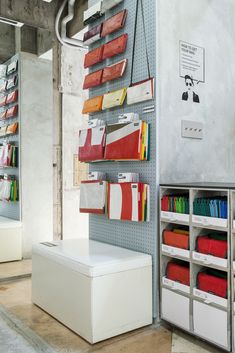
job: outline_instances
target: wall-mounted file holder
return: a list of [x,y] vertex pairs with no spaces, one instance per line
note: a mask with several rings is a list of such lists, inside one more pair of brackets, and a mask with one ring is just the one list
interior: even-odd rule
[[95,125],[91,128],[85,129],[79,131],[79,142],[78,157],[80,162],[113,161],[147,161],[149,158],[149,124],[143,121],[130,122],[124,123],[118,123],[107,125],[108,126],[99,125],[97,120]]
[[122,183],[108,183],[108,218],[111,220],[129,221],[140,222],[149,221],[150,215],[150,194],[149,185],[142,183],[131,183],[126,182]]
[[105,214],[106,210],[107,187],[107,185],[106,181],[100,180],[94,181],[96,180],[90,180],[86,181],[82,181],[80,187],[80,212],[83,213],[101,214]]

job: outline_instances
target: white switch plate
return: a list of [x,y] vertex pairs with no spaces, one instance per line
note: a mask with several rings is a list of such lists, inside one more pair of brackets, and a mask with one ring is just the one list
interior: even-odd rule
[[181,134],[183,138],[190,138],[199,139],[203,139],[203,123],[199,122],[184,120],[182,120],[181,123]]

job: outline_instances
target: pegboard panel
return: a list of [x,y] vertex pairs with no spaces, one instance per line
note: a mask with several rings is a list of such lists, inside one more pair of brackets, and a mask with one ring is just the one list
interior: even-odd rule
[[[0,173],[1,175],[5,173],[7,174],[16,176],[18,183],[18,188],[20,188],[19,182],[20,176],[19,178],[20,159],[19,138],[20,134],[19,131],[20,127],[19,116],[19,108],[18,113],[14,118],[7,119],[6,121],[0,121],[0,127],[17,122],[18,120],[19,124],[18,134],[14,135],[11,135],[7,137],[0,137],[0,145],[5,141],[13,144],[18,147],[18,168],[0,168]],[[20,220],[20,202],[14,202],[0,201],[0,215],[4,217],[10,218],[16,220]],[[19,88],[19,69],[20,65],[19,60],[19,56],[15,55],[3,64],[8,65],[12,62],[17,59],[18,61],[18,70],[12,74],[6,76],[8,79],[17,74],[18,78],[17,85],[13,88],[7,91],[10,93],[15,90]],[[15,105],[15,103],[8,105],[9,108]],[[0,107],[0,112],[5,109]],[[19,104],[19,96],[18,98],[18,106]]]
[[[153,263],[153,318],[159,318],[157,298],[158,289],[157,272],[158,253],[157,238],[158,221],[157,200],[157,161],[156,138],[156,100],[146,102],[128,106],[125,103],[122,107],[112,109],[99,113],[90,116],[90,119],[95,118],[103,119],[108,123],[115,122],[120,114],[130,112],[134,112],[139,113],[140,118],[150,123],[150,161],[137,162],[106,162],[90,163],[90,171],[100,171],[107,172],[107,181],[117,181],[118,172],[134,172],[140,174],[140,181],[150,184],[150,205],[151,209],[150,218],[150,222],[127,222],[108,220],[106,216],[90,215],[89,222],[89,233],[91,239],[150,254],[152,255]],[[105,84],[96,88],[90,89],[89,96],[92,97],[106,93],[106,92],[130,86],[130,78],[136,7],[136,0],[124,0],[123,2],[106,13],[102,18],[91,24],[92,27],[115,14],[123,9],[127,9],[128,11],[125,27],[119,31],[112,34],[93,44],[90,49],[93,49],[125,33],[129,34],[126,52],[113,58],[107,60],[93,67],[89,72],[93,72],[108,65],[116,63],[123,59],[128,59],[128,63],[126,71],[122,78]],[[150,64],[151,76],[156,77],[155,67],[156,47],[156,24],[156,16],[155,1],[149,0],[143,0],[147,44]],[[137,82],[148,78],[147,64],[145,52],[143,24],[141,16],[141,8],[139,5],[138,21],[134,62],[134,72],[133,81]],[[143,114],[143,108],[155,105],[155,112],[146,114]],[[89,1],[89,7],[98,1]]]

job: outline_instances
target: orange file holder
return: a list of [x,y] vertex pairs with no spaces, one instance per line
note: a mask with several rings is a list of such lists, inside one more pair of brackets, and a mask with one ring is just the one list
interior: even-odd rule
[[97,112],[102,110],[102,108],[103,96],[96,96],[98,97],[91,98],[85,101],[84,104],[82,112],[83,114],[87,114]]

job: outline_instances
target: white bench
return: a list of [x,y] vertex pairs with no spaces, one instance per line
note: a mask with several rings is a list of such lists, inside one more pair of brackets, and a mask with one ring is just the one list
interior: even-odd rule
[[32,301],[62,323],[91,343],[97,342],[152,323],[152,261],[151,256],[107,244],[85,239],[73,239],[43,244],[33,245]]
[[6,262],[20,260],[22,259],[22,223],[19,221],[15,220],[5,217],[0,216],[0,263],[2,262]]

